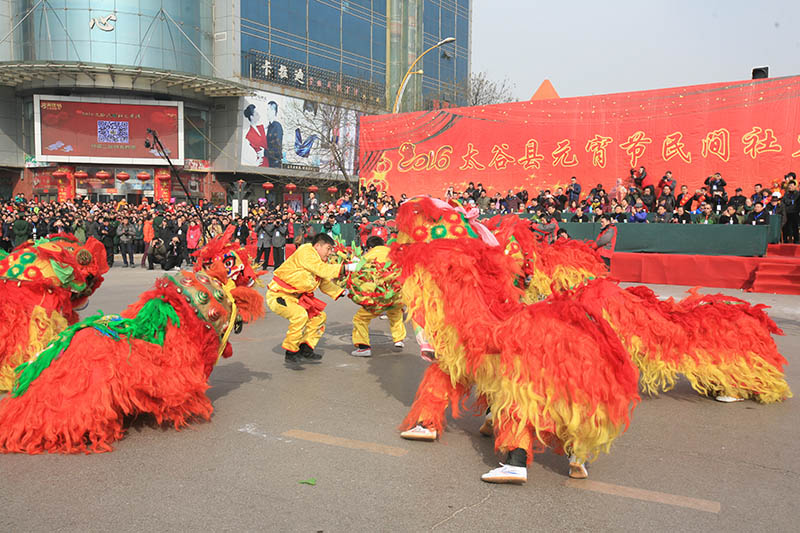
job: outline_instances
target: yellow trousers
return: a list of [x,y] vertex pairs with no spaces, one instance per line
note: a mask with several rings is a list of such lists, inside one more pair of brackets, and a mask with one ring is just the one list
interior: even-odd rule
[[297,352],[301,343],[307,343],[311,348],[315,348],[325,330],[326,314],[322,312],[314,317],[309,319],[306,309],[298,304],[298,298],[291,294],[269,290],[266,295],[266,301],[268,306],[273,312],[289,321],[289,327],[282,345],[285,350]]
[[[352,336],[353,344],[357,345],[361,344],[370,346],[369,331],[369,325],[372,320],[380,316],[379,314],[375,314],[368,311],[362,307],[356,313],[353,318],[353,331]],[[391,334],[394,343],[403,340],[406,336],[406,329],[403,322],[403,312],[401,306],[393,306],[386,310],[385,313],[389,320]]]

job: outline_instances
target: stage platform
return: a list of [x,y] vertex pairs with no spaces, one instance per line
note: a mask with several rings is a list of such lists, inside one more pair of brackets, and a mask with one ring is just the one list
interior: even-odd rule
[[647,253],[615,253],[612,263],[612,276],[626,282],[682,285],[741,289],[753,292],[784,294],[800,294],[800,245],[769,245],[767,255],[763,257],[714,256]]

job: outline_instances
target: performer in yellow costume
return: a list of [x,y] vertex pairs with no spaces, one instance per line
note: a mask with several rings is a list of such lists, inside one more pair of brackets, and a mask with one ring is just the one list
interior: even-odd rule
[[306,361],[318,361],[323,357],[313,351],[325,330],[326,315],[324,311],[326,304],[314,296],[314,291],[318,288],[335,300],[343,294],[345,290],[331,282],[342,273],[343,265],[326,263],[334,247],[334,242],[327,234],[317,234],[311,243],[302,244],[276,271],[268,287],[266,298],[267,305],[273,312],[289,320],[289,327],[282,346],[285,350],[285,359],[287,363],[296,363]]
[[[393,298],[387,302],[383,301],[381,306],[362,305],[353,317],[353,328],[352,339],[356,349],[350,354],[359,357],[367,357],[372,356],[369,333],[369,326],[372,320],[384,314],[388,317],[390,325],[390,330],[395,349],[400,350],[404,348],[404,340],[406,336],[406,329],[403,322],[403,312],[400,291],[397,291]],[[388,257],[390,250],[385,244],[382,238],[378,236],[370,236],[366,242],[366,252],[361,261],[377,266],[378,275],[391,275]],[[399,273],[398,269],[394,274],[395,279]],[[390,301],[392,305],[386,306]]]

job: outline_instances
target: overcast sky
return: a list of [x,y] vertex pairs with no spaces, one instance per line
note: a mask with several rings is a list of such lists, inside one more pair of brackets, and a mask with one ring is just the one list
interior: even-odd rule
[[770,65],[770,77],[800,74],[800,0],[641,0],[637,1],[619,0],[593,1],[581,0],[473,0],[472,27],[472,71],[484,71],[495,81],[507,77],[515,86],[514,95],[520,99],[529,99],[544,78],[550,79],[560,96],[578,96],[747,79],[751,77],[752,66]]

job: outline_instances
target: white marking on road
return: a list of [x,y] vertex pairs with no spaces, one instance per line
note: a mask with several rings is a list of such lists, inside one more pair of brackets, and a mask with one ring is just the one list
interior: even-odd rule
[[370,442],[360,441],[318,433],[309,432],[297,429],[293,429],[282,433],[282,436],[303,440],[331,445],[345,448],[363,450],[365,451],[398,457],[406,455],[408,450],[401,448]]
[[237,430],[240,432],[245,433],[250,435],[270,440],[275,440],[284,442],[289,443],[293,441],[290,439],[286,439],[282,437],[268,434],[268,433],[259,429],[256,424],[246,424]]
[[564,484],[570,488],[575,488],[634,499],[687,508],[718,514],[722,508],[719,502],[647,490],[595,481],[568,479]]
[[448,517],[433,525],[429,530],[432,530],[454,518],[455,516],[464,511],[471,508],[476,507],[486,502],[490,498],[492,493],[490,491],[482,500],[478,502],[461,508],[457,510]]

